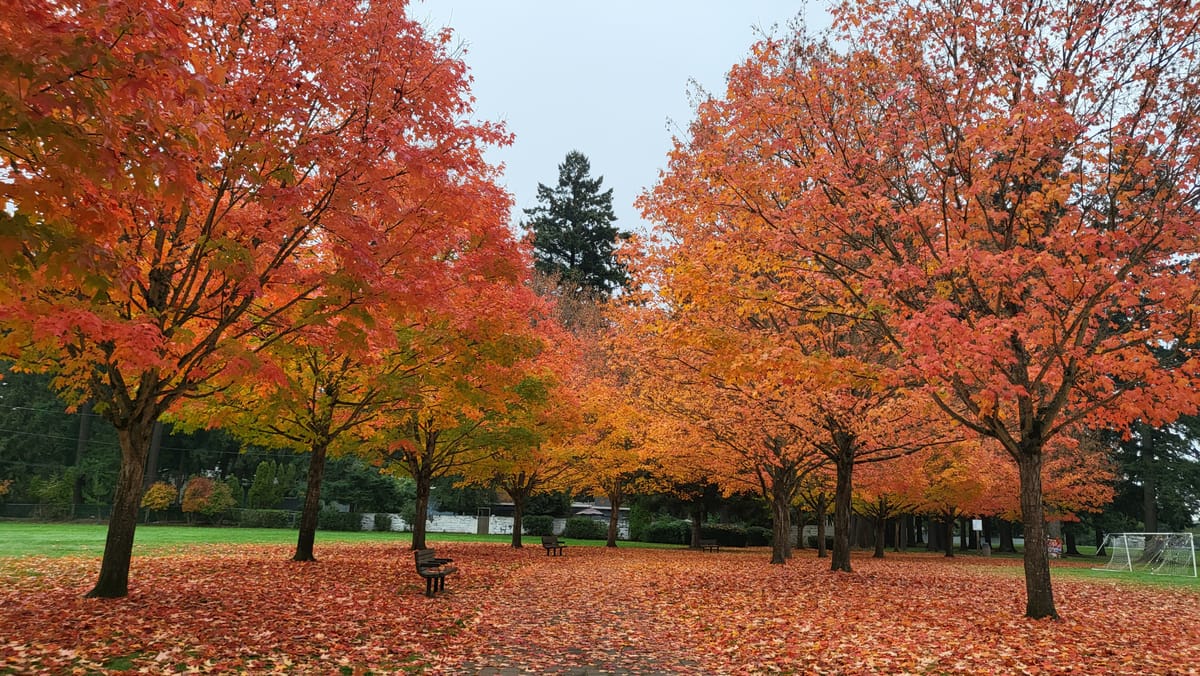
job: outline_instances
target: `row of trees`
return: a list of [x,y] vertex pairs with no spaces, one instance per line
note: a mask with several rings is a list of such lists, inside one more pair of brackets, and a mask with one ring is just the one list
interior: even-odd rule
[[[88,4],[53,10],[25,3],[7,16],[0,73],[0,193],[9,207],[0,214],[0,352],[20,370],[51,373],[54,390],[74,407],[91,406],[113,426],[122,452],[97,596],[123,596],[152,431],[163,418],[184,429],[221,428],[247,444],[305,452],[310,459],[296,560],[311,560],[326,459],[350,455],[414,480],[416,513],[424,513],[433,479],[450,475],[507,490],[520,514],[530,495],[563,484],[608,496],[614,516],[634,491],[668,490],[694,503],[694,538],[712,492],[758,492],[772,510],[775,563],[787,561],[794,505],[832,505],[837,532],[831,566],[849,572],[849,517],[855,501],[884,518],[895,510],[1019,514],[1023,522],[1029,617],[1055,617],[1044,538],[1048,499],[1063,513],[1101,504],[1107,443],[1097,429],[1137,440],[1196,409],[1197,279],[1196,25],[1200,8],[1087,1],[1063,7],[999,0],[974,3],[846,2],[824,39],[797,33],[763,41],[730,73],[725,97],[705,99],[660,182],[640,202],[661,233],[630,248],[612,222],[611,199],[580,153],[568,154],[557,187],[539,186],[539,206],[527,211],[533,256],[506,228],[507,199],[480,151],[510,139],[500,126],[472,121],[464,65],[446,52],[449,34],[429,35],[394,2],[254,6],[217,1],[128,11]],[[417,520],[412,546],[424,547],[423,520]],[[627,282],[620,305],[604,301]]]
[[[624,329],[638,355],[647,399],[682,425],[700,452],[689,464],[720,456],[726,472],[760,484],[782,520],[800,482],[824,464],[834,469],[837,529],[842,530],[857,465],[900,462],[903,455],[958,456],[964,475],[1006,456],[1024,527],[1028,617],[1056,617],[1044,544],[1048,474],[1055,463],[1093,464],[1093,429],[1126,434],[1136,422],[1155,428],[1197,408],[1197,277],[1192,266],[1200,252],[1197,212],[1197,7],[1130,2],[1032,3],[993,0],[971,4],[893,1],[839,4],[830,34],[764,40],[730,73],[725,96],[703,101],[686,138],[677,140],[665,177],[641,201],[662,232],[646,244],[638,273],[649,294]],[[835,545],[833,567],[848,569],[848,561]]]
[[417,512],[423,511],[432,478],[458,471],[497,448],[538,446],[556,417],[546,411],[570,401],[548,393],[574,371],[565,362],[573,349],[530,286],[527,254],[505,225],[508,203],[481,151],[510,139],[498,125],[472,121],[464,64],[446,51],[449,34],[432,35],[405,15],[403,3],[256,5],[221,1],[178,6],[114,7],[95,2],[64,8],[22,3],[4,18],[0,119],[3,270],[0,274],[0,349],[17,370],[50,373],[56,393],[74,407],[90,406],[114,428],[122,452],[105,551],[92,597],[124,596],[152,432],[162,419],[184,429],[221,428],[245,443],[306,452],[310,460],[296,560],[310,560],[326,458],[352,454],[415,479]]

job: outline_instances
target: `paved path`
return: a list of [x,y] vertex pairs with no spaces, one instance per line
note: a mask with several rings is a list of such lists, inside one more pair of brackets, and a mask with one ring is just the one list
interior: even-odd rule
[[[695,575],[685,561],[702,553],[678,552],[682,566],[667,568],[651,561],[630,560],[617,550],[585,557],[568,549],[566,557],[546,557],[508,577],[501,588],[492,590],[491,598],[462,638],[477,643],[478,656],[467,666],[480,674],[502,676],[532,673],[570,674],[576,676],[606,674],[689,674],[710,673],[700,668],[694,652],[699,643],[693,635],[697,618],[679,606],[684,601],[670,581],[678,575]],[[482,637],[506,637],[502,644],[487,644]]]

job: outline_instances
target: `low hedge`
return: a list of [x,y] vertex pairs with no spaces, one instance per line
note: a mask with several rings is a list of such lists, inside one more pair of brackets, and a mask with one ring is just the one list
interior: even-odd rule
[[607,539],[608,533],[608,528],[606,523],[586,517],[573,517],[567,519],[563,536],[569,538],[595,540],[600,540]]
[[773,541],[773,533],[771,529],[760,526],[747,526],[746,530],[748,546],[770,546]]
[[733,524],[710,523],[701,525],[701,538],[715,540],[720,546],[737,547],[747,547],[748,538],[746,529],[743,525]]
[[361,513],[355,512],[344,512],[326,509],[321,511],[318,518],[318,529],[330,531],[361,531],[363,521]]
[[553,527],[554,517],[547,515],[530,515],[522,517],[522,529],[524,534],[535,536],[542,536],[553,535]]
[[653,521],[645,529],[643,535],[644,541],[656,543],[685,545],[690,543],[690,521],[666,518]]
[[268,509],[233,509],[233,520],[239,527],[258,528],[298,528],[298,513],[293,511]]

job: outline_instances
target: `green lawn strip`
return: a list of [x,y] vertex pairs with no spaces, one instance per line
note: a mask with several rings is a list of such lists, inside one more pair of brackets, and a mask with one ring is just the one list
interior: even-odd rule
[[[1125,584],[1186,589],[1200,592],[1200,578],[1181,576],[1156,575],[1143,571],[1118,571],[1096,570],[1106,565],[1107,557],[1094,558],[1091,554],[1095,549],[1080,547],[1080,551],[1089,555],[1082,558],[1076,557],[1068,557],[1051,560],[1051,572],[1053,579],[1066,579],[1093,582],[1108,581]],[[990,568],[996,574],[1018,577],[1023,576],[1023,568],[1019,565],[1006,567],[1002,566],[994,566]],[[954,558],[970,562],[986,562],[986,558],[973,553],[965,553]],[[1019,553],[994,554],[992,558],[1012,559],[1019,564],[1023,554]]]
[[[1161,575],[1151,574],[1144,571],[1119,571],[1097,570],[1089,568],[1064,568],[1054,568],[1053,573],[1056,577],[1092,581],[1109,581],[1125,584],[1186,589],[1200,593],[1200,578],[1187,576]],[[1097,560],[1095,564],[1098,567],[1103,565],[1104,561]]]
[[[107,530],[106,524],[50,523],[3,521],[0,525],[0,557],[15,557],[100,556],[103,552]],[[135,555],[170,554],[186,548],[222,545],[295,545],[298,531],[287,529],[241,528],[151,524],[138,526],[135,535]],[[368,531],[360,532],[318,531],[317,543],[411,542],[411,533]],[[427,533],[427,543],[434,548],[440,542],[511,542],[511,535],[483,535],[459,533]],[[619,548],[680,548],[676,545],[620,541]],[[570,546],[605,546],[604,540],[567,539]],[[541,547],[535,536],[526,536],[523,543],[527,548]]]
[[[103,552],[107,531],[107,524],[0,522],[0,557],[21,557],[36,556],[45,557],[91,555],[100,556]],[[163,554],[198,546],[295,544],[298,532],[288,529],[222,528],[217,527],[140,525],[135,532],[135,554],[144,555]],[[409,533],[320,531],[317,536],[318,542],[390,542],[411,540]]]

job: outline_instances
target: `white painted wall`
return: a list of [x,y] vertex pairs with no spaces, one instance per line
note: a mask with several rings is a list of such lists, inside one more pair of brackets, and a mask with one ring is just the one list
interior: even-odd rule
[[[438,514],[429,519],[426,524],[426,533],[476,533],[478,526],[477,516],[461,515],[448,515]],[[499,516],[490,516],[489,521],[489,533],[503,535],[512,534],[513,517]],[[391,519],[390,531],[412,531],[411,526],[397,514],[386,515]],[[377,514],[365,513],[362,519],[362,530],[374,530],[374,525]],[[629,539],[629,523],[623,519],[618,521],[618,538]],[[553,533],[561,535],[565,529],[566,519],[555,519],[553,525]]]

